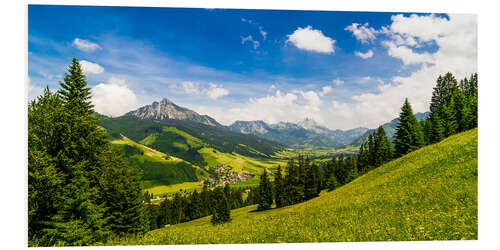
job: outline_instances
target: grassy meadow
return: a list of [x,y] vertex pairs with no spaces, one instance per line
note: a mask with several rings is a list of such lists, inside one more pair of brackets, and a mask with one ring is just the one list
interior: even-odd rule
[[436,144],[428,146],[385,164],[378,168],[331,192],[322,192],[320,196],[311,200],[287,207],[260,212],[256,212],[256,205],[230,211],[233,220],[225,224],[213,226],[208,217],[155,230],[148,233],[142,238],[112,241],[108,244],[183,244],[238,243],[305,242],[370,241],[459,240],[473,240],[478,238],[477,181],[477,128],[450,137]]

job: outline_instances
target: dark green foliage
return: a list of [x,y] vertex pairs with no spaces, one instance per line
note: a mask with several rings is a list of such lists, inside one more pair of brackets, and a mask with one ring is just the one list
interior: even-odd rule
[[436,143],[440,141],[444,138],[444,129],[443,127],[441,117],[440,119],[439,114],[435,113],[437,114],[432,114],[430,117],[430,124],[431,122],[429,142],[432,144],[432,143]]
[[478,91],[477,86],[477,73],[471,75],[470,79],[466,78],[460,81],[459,86],[451,73],[447,73],[444,77],[439,76],[436,86],[433,92],[433,97],[430,106],[431,111],[430,122],[430,128],[426,128],[426,132],[429,136],[429,143],[435,143],[453,134],[477,127],[477,95]]
[[416,118],[413,113],[411,106],[407,98],[406,98],[404,103],[401,109],[400,118],[400,123],[398,124],[395,139],[395,156],[399,157],[415,150],[421,147],[424,143],[423,132]]
[[326,186],[329,192],[330,191],[331,191],[335,189],[340,186],[342,185],[337,181],[337,180],[334,175],[332,175],[328,178]]
[[272,185],[269,179],[268,175],[267,170],[264,170],[264,171],[260,178],[260,181],[258,189],[259,191],[259,198],[258,209],[259,211],[264,210],[270,209],[273,203],[273,192]]
[[136,170],[127,166],[121,159],[122,153],[114,150],[109,144],[105,132],[99,127],[90,103],[90,93],[78,61],[74,58],[57,95],[52,93],[47,88],[43,95],[29,104],[28,111],[28,238],[29,246],[76,245],[87,245],[104,240],[113,233],[135,233],[145,229],[141,224],[141,193]]
[[276,206],[278,207],[282,207],[286,205],[287,205],[286,198],[286,188],[282,172],[281,166],[278,166],[278,167],[274,175],[274,190]]
[[214,210],[213,211],[211,219],[211,223],[215,225],[215,224],[219,224],[224,223],[230,221],[230,207],[227,196],[225,191],[223,191],[217,193],[217,202]]

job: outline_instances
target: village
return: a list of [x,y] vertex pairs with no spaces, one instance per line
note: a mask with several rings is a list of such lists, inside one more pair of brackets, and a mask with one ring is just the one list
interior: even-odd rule
[[[203,185],[207,185],[209,187],[225,186],[227,184],[231,184],[240,181],[246,181],[254,177],[255,175],[250,173],[244,172],[235,172],[231,166],[224,164],[219,164],[221,165],[214,166],[213,169],[216,174],[214,178],[210,177],[198,185],[198,187],[203,187]],[[150,200],[153,204],[159,205],[162,201],[166,199],[170,200],[174,198],[175,195],[171,195],[162,197],[158,195]],[[188,194],[184,189],[184,192],[180,192],[180,196],[185,197],[190,194]]]

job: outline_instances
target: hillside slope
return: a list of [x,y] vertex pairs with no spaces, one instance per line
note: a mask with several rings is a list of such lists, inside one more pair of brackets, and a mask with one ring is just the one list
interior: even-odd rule
[[209,177],[209,174],[203,169],[179,158],[168,156],[165,154],[135,142],[126,137],[121,137],[123,138],[111,141],[112,144],[123,148],[125,159],[129,164],[138,168],[142,171],[142,178],[143,188],[147,188],[162,185],[168,185],[177,184],[185,182],[198,182]]
[[[306,202],[288,207],[261,212],[254,212],[256,205],[231,211],[232,221],[222,225],[212,226],[208,217],[149,232],[143,239],[132,244],[174,244],[295,242],[372,241],[443,240],[477,239],[478,235],[477,188],[477,128],[451,137],[437,144],[428,146],[386,164],[331,192],[325,192],[319,197]],[[131,244],[130,242],[113,242],[110,244]]]

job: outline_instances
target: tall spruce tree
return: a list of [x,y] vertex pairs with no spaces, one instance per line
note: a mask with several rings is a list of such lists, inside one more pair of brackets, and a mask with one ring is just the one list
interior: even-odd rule
[[395,153],[396,157],[399,157],[415,150],[419,148],[423,145],[423,134],[419,123],[414,115],[410,104],[407,97],[401,109],[399,125],[397,125],[395,137]]
[[287,205],[286,198],[286,187],[284,182],[284,178],[283,178],[281,166],[278,166],[278,167],[274,175],[274,180],[275,198],[276,206],[279,208]]
[[273,203],[273,195],[272,186],[268,176],[267,170],[265,168],[260,178],[260,181],[258,189],[259,195],[258,211],[265,210],[270,209]]
[[[29,189],[31,214],[29,224],[29,245],[49,246],[54,245],[86,245],[105,240],[112,232],[123,231],[132,233],[143,229],[139,216],[142,210],[140,204],[142,196],[134,170],[125,165],[121,159],[121,154],[114,151],[107,140],[107,135],[98,125],[97,120],[90,115],[94,112],[90,103],[90,92],[78,61],[74,58],[64,78],[64,82],[60,83],[61,89],[56,96],[47,90],[44,95],[30,104],[28,115]],[[117,173],[123,175],[112,181],[107,177]],[[111,205],[113,199],[121,202],[121,206]],[[51,196],[50,200],[39,193],[43,190],[45,196]],[[48,201],[52,205],[44,205]]]

